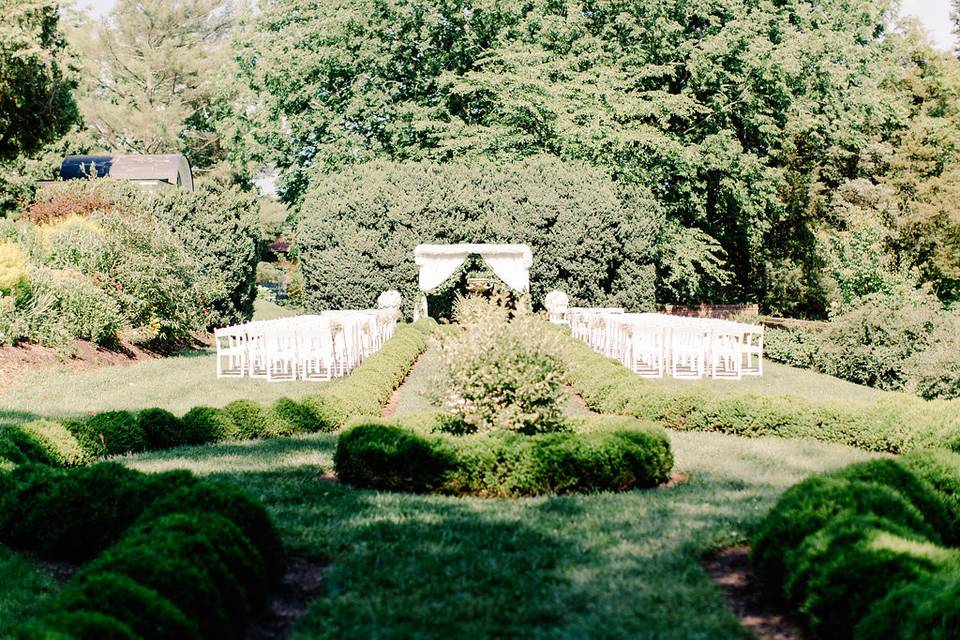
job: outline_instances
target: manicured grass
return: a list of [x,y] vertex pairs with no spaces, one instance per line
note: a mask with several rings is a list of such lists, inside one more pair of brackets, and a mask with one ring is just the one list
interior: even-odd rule
[[817,401],[840,401],[871,402],[887,397],[893,397],[905,394],[880,390],[846,381],[824,374],[765,360],[763,376],[745,376],[740,380],[714,380],[708,377],[696,381],[680,380],[668,377],[650,381],[654,384],[671,389],[684,390],[693,389],[706,389],[717,392],[732,391],[767,396],[778,396],[789,395],[802,397]]
[[[211,351],[185,351],[176,357],[137,363],[129,366],[101,368],[83,372],[69,371],[58,368],[38,372],[12,389],[0,392],[0,424],[21,422],[40,417],[62,418],[112,410],[137,410],[148,407],[161,407],[180,415],[197,405],[224,406],[233,400],[248,399],[267,404],[283,396],[297,398],[315,392],[323,382],[293,382],[269,383],[264,380],[236,379],[216,379],[215,357]],[[292,314],[287,310],[266,302],[256,302],[256,320]]]
[[127,457],[126,464],[148,472],[180,467],[231,480],[264,502],[278,523],[286,544],[293,552],[330,561],[324,591],[295,629],[299,638],[595,637],[620,638],[748,638],[700,567],[700,556],[718,547],[745,541],[784,489],[810,474],[868,458],[868,454],[844,446],[771,438],[746,439],[719,434],[673,432],[671,437],[679,471],[689,475],[689,482],[668,488],[615,494],[512,500],[486,500],[357,491],[321,477],[332,469],[335,435],[319,434],[297,438],[191,448]]

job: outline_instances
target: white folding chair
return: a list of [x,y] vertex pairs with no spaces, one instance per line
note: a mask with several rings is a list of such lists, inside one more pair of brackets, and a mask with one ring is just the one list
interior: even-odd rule
[[214,333],[216,350],[216,362],[217,378],[243,377],[246,373],[247,349],[245,329],[241,325],[215,329]]

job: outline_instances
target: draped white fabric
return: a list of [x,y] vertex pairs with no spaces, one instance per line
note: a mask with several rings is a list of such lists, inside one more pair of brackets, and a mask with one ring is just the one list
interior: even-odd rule
[[451,276],[464,262],[469,254],[452,253],[431,255],[422,262],[418,256],[417,263],[420,267],[419,276],[419,286],[422,291],[427,292],[436,288]]
[[[415,259],[419,269],[419,287],[424,294],[436,288],[456,272],[470,254],[478,254],[494,273],[508,286],[516,291],[529,292],[529,269],[532,264],[532,253],[527,245],[517,244],[498,245],[477,244],[433,245],[421,244],[415,248]],[[415,316],[427,315],[426,296],[422,295],[420,304],[416,310]]]

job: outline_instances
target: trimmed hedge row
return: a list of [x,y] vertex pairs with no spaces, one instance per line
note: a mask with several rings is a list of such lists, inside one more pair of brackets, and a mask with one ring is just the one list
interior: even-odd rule
[[0,541],[16,549],[35,552],[43,559],[87,562],[37,619],[26,622],[17,633],[22,638],[80,637],[101,638],[218,638],[242,635],[251,613],[264,606],[269,588],[279,579],[285,563],[282,546],[275,528],[263,507],[229,485],[199,481],[186,471],[146,475],[113,463],[101,463],[78,469],[58,469],[45,465],[25,465],[0,474]]
[[393,337],[348,376],[323,387],[316,394],[297,400],[282,398],[269,407],[247,400],[237,400],[222,408],[196,406],[180,418],[163,409],[151,408],[139,412],[111,411],[98,414],[84,420],[36,421],[0,429],[0,460],[5,459],[15,464],[40,463],[58,466],[78,466],[106,456],[231,440],[284,436],[319,431],[331,431],[343,426],[347,420],[358,416],[378,414],[392,392],[401,382],[418,356],[426,349],[426,337],[436,325],[431,319],[400,326]]
[[378,421],[363,422],[350,428],[339,437],[334,460],[338,479],[357,487],[396,491],[440,493],[489,497],[511,497],[627,490],[655,486],[668,480],[674,462],[667,434],[662,429],[631,419],[591,418],[592,432],[564,432],[529,436],[508,432],[497,432],[465,436],[425,435],[401,424]]
[[960,455],[942,450],[911,453],[898,460],[887,459],[856,464],[836,472],[810,478],[787,490],[762,525],[754,540],[752,558],[755,572],[768,591],[795,607],[812,636],[825,639],[934,638],[944,640],[958,637],[960,618],[955,599],[960,595],[960,528],[956,501],[960,493]]
[[561,351],[570,383],[592,409],[600,413],[627,415],[652,421],[676,430],[714,431],[746,436],[775,436],[805,438],[850,445],[873,451],[900,453],[916,448],[938,446],[960,451],[960,402],[945,400],[927,401],[907,396],[885,398],[874,403],[820,402],[792,396],[769,397],[734,391],[719,394],[703,389],[677,390],[663,387],[642,379],[618,362],[595,352],[581,341],[568,336]]

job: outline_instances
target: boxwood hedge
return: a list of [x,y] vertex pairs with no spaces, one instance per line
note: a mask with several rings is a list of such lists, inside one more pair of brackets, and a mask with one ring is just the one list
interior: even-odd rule
[[527,436],[500,432],[462,436],[420,434],[412,428],[380,421],[359,423],[340,435],[335,456],[335,467],[339,479],[357,487],[388,490],[502,497],[613,491],[656,486],[668,480],[673,463],[669,440],[662,429],[633,420],[622,419],[612,424],[603,420],[604,428]]
[[230,440],[283,436],[318,431],[331,431],[341,427],[352,418],[367,415],[378,415],[393,391],[402,381],[418,356],[426,349],[426,337],[437,325],[429,319],[398,327],[395,335],[350,374],[320,388],[317,393],[298,400],[282,398],[269,407],[247,400],[237,400],[222,408],[196,406],[180,418],[161,408],[148,408],[136,414],[125,411],[109,411],[83,419],[35,421],[20,425],[0,427],[0,459],[16,464],[39,463],[57,466],[77,466],[105,456]]
[[185,471],[148,475],[111,463],[101,463],[77,469],[60,469],[45,465],[23,465],[0,474],[0,542],[16,549],[33,551],[44,559],[88,561],[46,608],[46,612],[23,625],[17,636],[32,638],[216,638],[242,635],[251,614],[265,603],[267,592],[280,576],[284,564],[283,551],[276,531],[264,508],[228,484],[201,482]]
[[643,380],[618,362],[595,352],[583,342],[567,336],[561,352],[570,383],[593,410],[605,414],[621,414],[654,421],[666,427],[681,430],[714,431],[745,436],[775,436],[813,439],[850,445],[867,450],[896,453],[933,446],[960,449],[960,403],[948,400],[928,401],[907,396],[885,398],[873,403],[816,401],[788,395],[771,397],[729,390],[722,394],[703,389],[676,390]]
[[949,506],[960,468],[952,465],[957,454],[931,451],[914,453],[904,461],[882,460],[856,464],[844,469],[805,480],[788,490],[763,522],[753,542],[753,565],[760,582],[795,608],[811,635],[818,638],[870,638],[957,637],[959,619],[954,600],[943,595],[960,593],[960,552],[956,548],[957,519]]

